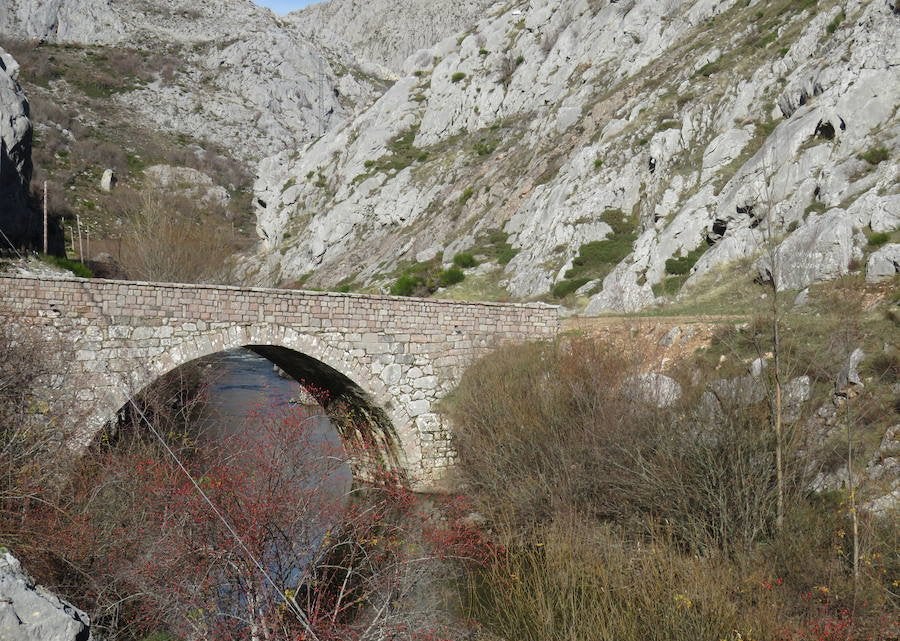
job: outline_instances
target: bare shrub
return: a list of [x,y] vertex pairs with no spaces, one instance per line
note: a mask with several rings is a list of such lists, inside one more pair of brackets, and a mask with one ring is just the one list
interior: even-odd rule
[[223,283],[231,278],[229,260],[233,250],[234,238],[229,228],[209,216],[208,211],[186,198],[157,191],[143,193],[129,211],[122,230],[122,252],[118,259],[130,278],[154,282]]
[[537,344],[503,349],[480,361],[466,373],[453,399],[452,411],[463,479],[486,514],[519,527],[553,520],[556,514],[572,512],[653,527],[666,522],[676,540],[692,550],[720,549],[730,553],[745,549],[770,534],[774,505],[774,482],[770,438],[752,409],[726,401],[724,411],[714,412],[683,407],[661,410],[637,399],[626,381],[638,373],[637,365],[613,354],[613,350],[592,341],[576,340],[561,344]]

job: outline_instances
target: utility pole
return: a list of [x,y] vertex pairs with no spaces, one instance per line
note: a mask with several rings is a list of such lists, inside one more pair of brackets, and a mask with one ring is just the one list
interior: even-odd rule
[[49,255],[48,246],[48,209],[47,186],[47,182],[46,179],[43,183],[43,251],[44,255]]
[[83,241],[82,236],[82,232],[80,220],[80,215],[76,215],[76,220],[78,236],[79,248],[79,258],[80,262],[84,263]]

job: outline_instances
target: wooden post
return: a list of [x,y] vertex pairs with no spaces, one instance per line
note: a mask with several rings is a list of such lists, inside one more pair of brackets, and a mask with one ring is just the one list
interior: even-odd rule
[[76,215],[76,221],[78,234],[79,250],[79,258],[80,262],[84,263],[83,243],[81,226],[80,219],[80,215]]
[[48,248],[48,209],[47,186],[47,181],[43,181],[43,252],[46,256],[49,253]]
[[72,255],[74,256],[76,252],[75,241],[75,235],[74,231],[71,226],[72,225],[67,225],[69,233],[71,250]]

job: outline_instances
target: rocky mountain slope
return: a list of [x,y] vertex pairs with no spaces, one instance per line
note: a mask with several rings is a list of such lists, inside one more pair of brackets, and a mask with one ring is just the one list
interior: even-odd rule
[[382,84],[376,67],[334,57],[318,44],[300,36],[268,10],[258,7],[248,0],[230,0],[200,3],[190,0],[128,0],[112,3],[105,0],[9,0],[0,7],[0,35],[53,42],[127,47],[169,55],[156,81],[115,97],[120,102],[164,130],[209,140],[233,151],[235,156],[249,161],[308,142],[333,127],[343,124],[359,109],[368,105],[380,94]]
[[[18,245],[29,232],[30,213],[28,208],[27,199],[32,170],[31,150],[32,140],[32,126],[29,116],[29,104],[17,80],[19,66],[12,56],[0,47],[0,207],[2,230],[14,245]],[[0,245],[4,250],[9,249],[5,240],[0,239]]]
[[287,15],[286,20],[296,26],[300,33],[317,42],[344,42],[358,59],[372,61],[396,72],[402,71],[405,60],[416,51],[429,48],[441,40],[464,30],[487,14],[495,0],[466,0],[450,3],[436,3],[431,0],[407,0],[403,2],[360,0],[332,0],[311,5],[303,10]]
[[583,0],[534,0],[501,6],[460,37],[451,37],[408,61],[407,72],[370,109],[303,150],[278,154],[262,162],[256,187],[263,277],[274,281],[384,289],[427,262],[442,261],[445,269],[459,252],[472,253],[483,262],[475,271],[501,294],[524,298],[577,293],[590,312],[640,310],[736,261],[752,261],[780,242],[774,268],[761,260],[756,267],[764,278],[775,271],[781,288],[794,289],[845,273],[887,240],[896,243],[900,209],[898,169],[900,82],[900,9],[883,0],[673,0],[666,2]]

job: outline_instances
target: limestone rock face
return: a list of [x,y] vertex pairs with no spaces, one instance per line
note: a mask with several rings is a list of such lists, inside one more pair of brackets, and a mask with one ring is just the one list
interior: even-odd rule
[[767,34],[754,16],[761,7],[731,0],[675,0],[665,3],[534,0],[526,4],[491,7],[467,31],[409,56],[395,84],[369,108],[308,147],[270,157],[260,164],[257,185],[260,257],[272,281],[306,277],[309,284],[329,286],[349,277],[373,287],[386,287],[397,264],[441,251],[445,257],[478,247],[489,234],[502,232],[517,254],[507,265],[495,265],[498,280],[513,297],[542,296],[567,277],[582,246],[618,238],[608,221],[610,211],[627,218],[632,249],[585,285],[589,312],[633,311],[656,303],[669,258],[700,254],[684,287],[697,287],[707,272],[733,261],[760,258],[771,239],[800,270],[781,287],[798,287],[845,273],[865,252],[864,232],[897,228],[900,81],[900,21],[882,0],[855,0],[845,7],[787,5]]
[[27,204],[27,198],[32,172],[31,154],[32,138],[32,126],[29,116],[29,104],[17,81],[18,63],[0,47],[0,228],[15,245],[24,240],[29,232],[30,213]]
[[431,0],[407,0],[400,2],[389,0],[331,0],[313,5],[305,9],[291,14],[285,18],[294,24],[304,35],[319,41],[337,40],[345,43],[359,57],[382,65],[396,72],[401,71],[405,60],[416,51],[429,48],[441,40],[464,30],[486,15],[496,0],[464,0],[453,2],[435,2]]
[[115,98],[161,129],[209,140],[227,149],[237,158],[253,162],[284,149],[304,145],[341,124],[379,95],[382,86],[377,72],[356,63],[354,59],[338,58],[275,17],[271,12],[245,0],[223,0],[199,3],[192,0],[115,0],[5,0],[0,7],[0,34],[11,37],[81,44],[95,44],[172,51],[178,62],[172,80],[160,80]]
[[0,611],[0,639],[15,641],[89,641],[91,637],[89,618],[85,613],[34,582],[15,557],[4,549],[0,549]]

